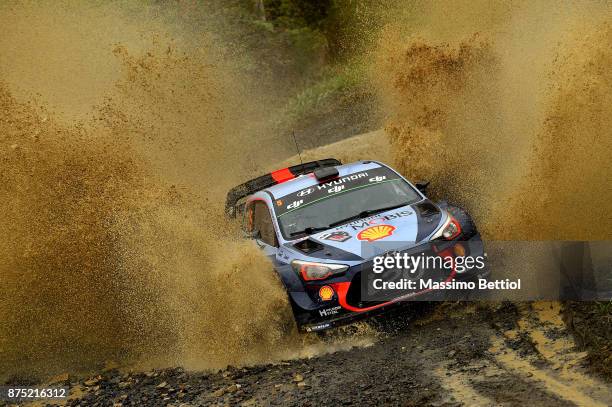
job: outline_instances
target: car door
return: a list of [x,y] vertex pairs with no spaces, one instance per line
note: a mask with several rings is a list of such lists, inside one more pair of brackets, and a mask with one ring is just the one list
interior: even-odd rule
[[278,248],[278,241],[269,208],[265,202],[260,200],[256,200],[248,203],[245,213],[245,229],[248,235],[253,238],[260,248],[264,251],[266,255],[272,256],[276,255]]

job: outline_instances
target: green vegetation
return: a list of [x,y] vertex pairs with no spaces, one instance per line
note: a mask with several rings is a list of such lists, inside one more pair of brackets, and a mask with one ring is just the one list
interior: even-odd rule
[[242,20],[252,29],[251,40],[256,38],[258,54],[266,56],[260,62],[271,64],[267,66],[286,93],[282,95],[285,102],[279,107],[275,122],[279,131],[292,130],[313,142],[303,147],[311,147],[318,144],[316,140],[332,141],[337,137],[369,130],[371,126],[374,97],[369,88],[365,65],[362,61],[363,52],[381,24],[381,11],[385,2],[341,0],[308,1],[304,0],[253,0],[245,3],[247,20]]
[[298,93],[288,104],[285,112],[288,118],[295,120],[315,114],[317,112],[323,111],[330,107],[334,100],[342,96],[346,96],[363,85],[365,74],[363,66],[357,62],[353,62],[345,64],[330,67],[326,72],[322,74],[319,80],[306,87]]

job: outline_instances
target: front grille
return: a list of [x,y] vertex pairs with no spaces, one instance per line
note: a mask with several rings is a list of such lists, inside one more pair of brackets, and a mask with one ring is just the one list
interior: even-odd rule
[[[369,261],[362,264],[359,271],[354,276],[349,287],[346,300],[349,305],[359,308],[365,308],[388,302],[407,294],[423,291],[419,286],[418,280],[423,279],[430,279],[436,281],[443,281],[450,275],[448,270],[427,269],[422,272],[425,273],[419,276],[409,275],[410,278],[416,279],[417,289],[413,290],[408,290],[386,291],[384,298],[377,294],[373,295],[372,291],[368,292],[367,295],[362,295],[362,277],[367,276],[372,276],[371,272],[373,268],[373,261]],[[399,254],[407,253],[410,255],[419,255],[422,253],[426,256],[435,256],[429,243],[403,251]],[[386,281],[397,281],[404,277],[405,270],[398,270],[397,272],[389,271],[384,272]]]
[[387,301],[361,301],[361,272],[358,272],[353,278],[350,285],[347,293],[346,300],[348,304],[354,307],[361,308],[365,308],[377,305]]

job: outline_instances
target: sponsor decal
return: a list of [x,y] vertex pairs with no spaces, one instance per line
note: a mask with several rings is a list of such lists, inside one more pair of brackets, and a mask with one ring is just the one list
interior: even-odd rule
[[297,196],[302,197],[309,195],[313,192],[314,192],[315,189],[311,187],[312,188],[309,188],[302,190],[297,193]]
[[362,219],[351,223],[347,225],[351,227],[355,231],[387,221],[404,217],[411,215],[413,212],[409,210],[406,210],[383,216],[376,216],[369,218]]
[[319,291],[319,297],[324,301],[328,301],[332,299],[334,294],[334,290],[329,286],[325,285],[327,286],[322,286]]
[[376,225],[378,226],[373,226],[363,230],[356,236],[360,240],[365,240],[370,242],[385,238],[392,235],[394,230],[397,229],[393,226],[389,225]]
[[276,199],[276,204],[277,206],[281,206],[283,203],[283,201],[279,199],[277,201]]
[[344,231],[336,231],[332,232],[326,233],[320,236],[321,239],[339,242],[343,242],[350,239],[351,238],[350,234]]
[[337,306],[333,307],[319,310],[320,317],[325,317],[338,314],[341,308],[341,306]]
[[317,331],[320,330],[325,329],[330,327],[332,325],[329,323],[325,323],[321,324],[315,325],[308,327],[306,327],[306,331],[309,332]]
[[[284,195],[275,196],[274,199],[282,199],[284,203],[281,206],[275,207],[277,216],[281,216],[288,212],[296,210],[300,210],[309,204],[323,199],[327,199],[335,197],[354,189],[376,185],[378,183],[387,182],[396,180],[401,181],[392,171],[385,167],[378,167],[347,175],[314,185],[305,186],[301,189],[291,193]],[[303,200],[301,204],[289,207],[286,205]]]
[[317,190],[322,190],[349,182],[355,181],[368,176],[368,172],[361,172],[363,173],[358,173],[343,177],[342,178],[325,183],[317,185]]
[[345,189],[345,186],[343,185],[339,186],[336,186],[332,188],[331,188],[327,191],[329,194],[336,193],[340,192]]
[[298,200],[300,201],[295,201],[287,206],[287,209],[294,209],[300,206],[303,202],[303,200]]

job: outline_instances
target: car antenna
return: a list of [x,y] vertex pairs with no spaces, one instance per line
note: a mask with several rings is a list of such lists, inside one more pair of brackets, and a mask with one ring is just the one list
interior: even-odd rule
[[301,166],[303,167],[303,163],[300,150],[298,145],[294,130],[292,130],[292,135],[296,148],[300,161]]

